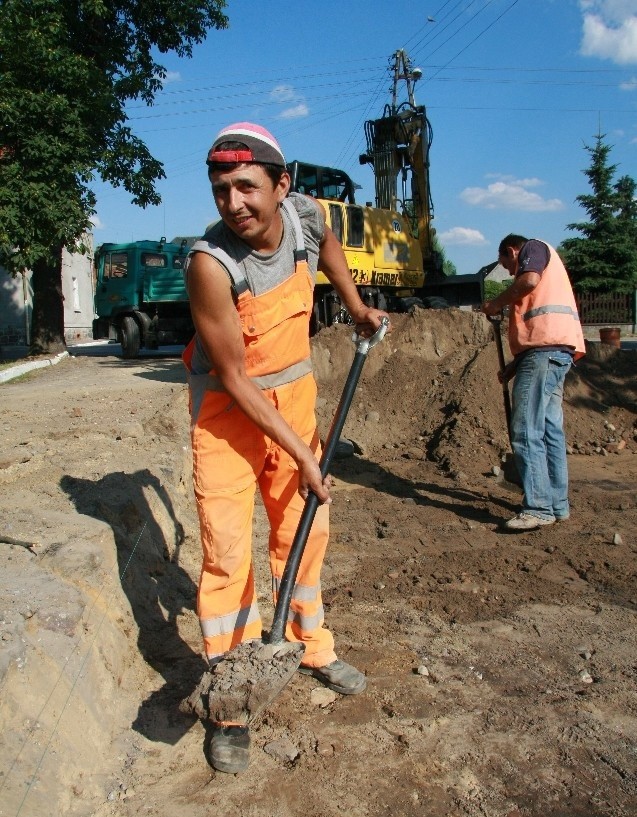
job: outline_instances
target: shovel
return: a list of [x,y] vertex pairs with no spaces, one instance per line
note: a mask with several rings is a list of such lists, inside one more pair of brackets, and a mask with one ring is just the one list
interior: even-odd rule
[[[502,316],[489,316],[488,319],[492,323],[498,355],[500,372],[503,376],[506,368],[501,331]],[[515,457],[513,453],[507,452],[504,459],[503,466],[503,475],[505,480],[521,487],[522,483],[515,461]],[[508,383],[503,377],[502,387],[503,399],[509,442],[511,444],[512,435],[511,430],[511,418],[512,410]]]
[[[204,720],[249,724],[275,699],[291,679],[300,665],[305,649],[302,643],[285,641],[284,635],[293,590],[304,550],[319,504],[316,494],[309,492],[286,563],[281,580],[270,633],[261,641],[244,642],[229,651],[212,671],[207,671],[191,695],[180,706],[181,712],[194,713]],[[326,477],[343,428],[368,351],[384,337],[388,326],[388,318],[383,318],[380,327],[369,340],[353,334],[356,351],[319,463],[322,476]]]

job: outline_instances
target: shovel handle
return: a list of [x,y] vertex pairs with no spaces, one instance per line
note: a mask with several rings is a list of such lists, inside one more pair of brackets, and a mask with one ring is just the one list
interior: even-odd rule
[[[493,327],[497,350],[500,372],[503,374],[506,368],[501,332],[502,315],[498,316],[488,316],[488,320],[492,323]],[[508,383],[503,379],[502,387],[503,399],[509,442],[511,442],[511,418],[512,412],[510,395]]]
[[[318,498],[314,492],[309,492],[302,512],[281,579],[271,630],[268,639],[269,643],[278,644],[284,640],[285,625],[287,621],[291,598],[303,553],[319,503]],[[384,337],[388,326],[388,319],[383,317],[379,328],[370,339],[361,338],[355,334],[352,339],[356,345],[356,352],[334,417],[325,443],[319,464],[322,477],[326,477],[350,408],[359,378],[369,350]]]

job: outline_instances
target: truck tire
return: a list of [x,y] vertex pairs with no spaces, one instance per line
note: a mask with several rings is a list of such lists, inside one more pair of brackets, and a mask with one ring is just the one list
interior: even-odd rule
[[423,307],[431,309],[445,309],[449,308],[449,303],[443,298],[439,296],[431,296],[423,298]]
[[137,357],[139,353],[140,343],[140,332],[138,324],[133,317],[127,316],[123,318],[121,329],[121,342],[123,359],[132,359]]
[[403,312],[413,313],[416,309],[424,307],[423,301],[417,297],[412,296],[410,297],[402,297],[398,299],[398,311]]

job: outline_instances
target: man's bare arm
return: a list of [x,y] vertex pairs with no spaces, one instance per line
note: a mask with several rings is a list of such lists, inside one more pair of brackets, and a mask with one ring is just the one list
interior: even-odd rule
[[491,316],[501,313],[504,307],[518,302],[532,291],[533,291],[541,279],[540,275],[536,272],[526,272],[516,277],[512,284],[495,298],[483,304],[482,311],[487,315]]
[[379,328],[382,317],[388,317],[386,312],[368,306],[361,299],[348,267],[344,252],[340,243],[330,228],[326,225],[323,237],[320,244],[319,260],[320,268],[334,287],[339,295],[343,304],[354,321],[360,333],[365,336],[371,335]]

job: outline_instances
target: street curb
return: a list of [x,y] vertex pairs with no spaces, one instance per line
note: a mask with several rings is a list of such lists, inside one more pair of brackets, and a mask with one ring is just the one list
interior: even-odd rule
[[63,359],[70,356],[67,350],[50,359],[35,361],[31,361],[13,366],[0,372],[0,383],[7,382],[33,370],[57,364]]

